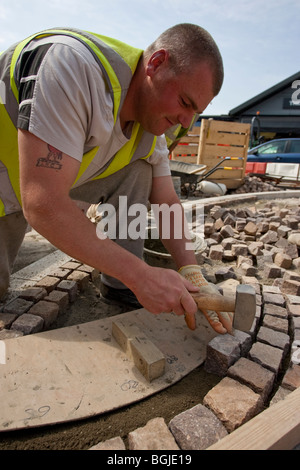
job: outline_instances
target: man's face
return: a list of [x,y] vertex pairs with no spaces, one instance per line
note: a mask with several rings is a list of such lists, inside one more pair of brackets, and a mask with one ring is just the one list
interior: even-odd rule
[[214,96],[213,89],[213,76],[209,65],[205,63],[196,64],[192,69],[178,75],[175,75],[169,65],[166,51],[160,51],[154,53],[147,66],[147,76],[139,98],[137,120],[141,123],[145,130],[156,135],[161,135],[168,129],[174,125],[181,124],[184,128],[188,128],[192,120],[195,113],[201,114],[212,100]]

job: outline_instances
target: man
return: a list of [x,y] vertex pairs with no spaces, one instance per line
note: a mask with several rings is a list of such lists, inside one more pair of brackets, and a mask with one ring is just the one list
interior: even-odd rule
[[[9,273],[23,238],[27,222],[61,251],[99,270],[102,274],[104,296],[109,300],[117,300],[136,306],[141,305],[153,313],[174,312],[178,315],[185,315],[190,328],[195,328],[196,305],[189,292],[196,292],[200,284],[207,284],[191,250],[186,250],[186,237],[165,239],[164,244],[175,260],[182,275],[174,271],[151,267],[142,260],[143,240],[133,240],[127,237],[114,240],[97,236],[95,227],[77,206],[76,200],[97,204],[101,202],[113,204],[119,212],[119,196],[126,195],[129,208],[135,203],[148,204],[179,204],[170,175],[164,133],[173,126],[188,128],[195,114],[201,114],[221,88],[223,77],[222,59],[215,43],[206,31],[196,25],[182,24],[169,29],[145,51],[133,48],[113,39],[77,30],[57,29],[38,33],[0,55],[0,77],[6,88],[4,105],[0,105],[1,121],[0,157],[1,215],[0,219],[1,267],[0,295],[4,295],[9,283]],[[215,326],[220,324],[218,317],[212,313],[208,320]]]

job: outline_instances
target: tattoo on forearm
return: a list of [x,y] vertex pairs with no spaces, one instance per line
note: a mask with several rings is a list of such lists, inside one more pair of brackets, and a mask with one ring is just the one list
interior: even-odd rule
[[60,160],[62,160],[62,152],[57,149],[51,145],[47,144],[49,152],[46,158],[42,157],[37,160],[37,162],[36,166],[41,167],[50,168],[54,169],[59,170],[62,168],[62,163],[60,163]]

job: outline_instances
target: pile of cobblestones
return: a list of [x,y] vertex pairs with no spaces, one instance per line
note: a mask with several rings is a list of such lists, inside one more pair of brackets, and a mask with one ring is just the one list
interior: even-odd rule
[[269,182],[257,176],[246,175],[244,179],[243,184],[238,188],[229,192],[232,194],[251,193],[264,192],[275,191],[279,191],[282,189],[276,185],[275,182]]
[[[234,189],[229,189],[226,193],[231,195],[235,194],[252,193],[257,193],[275,191],[282,191],[282,188],[278,186],[275,182],[265,180],[257,176],[246,175],[242,184],[238,188]],[[210,197],[208,194],[203,193],[197,189],[197,184],[189,183],[191,184],[181,184],[181,195],[187,197],[193,196],[199,198],[203,197],[204,198]],[[211,197],[217,196],[215,194],[211,194]]]
[[204,254],[208,260],[218,263],[222,263],[222,268],[215,272],[215,283],[230,278],[241,279],[242,276],[250,276],[259,279],[264,283],[268,284],[272,283],[281,288],[283,292],[295,295],[300,295],[300,259],[299,255],[300,239],[300,208],[298,200],[291,200],[287,203],[281,203],[274,201],[265,203],[262,207],[258,205],[230,209],[217,205],[211,207],[205,219],[204,231],[207,244],[207,249]]

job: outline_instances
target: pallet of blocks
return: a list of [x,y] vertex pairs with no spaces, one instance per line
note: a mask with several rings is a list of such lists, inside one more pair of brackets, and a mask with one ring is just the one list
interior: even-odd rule
[[178,161],[186,163],[193,163],[193,164],[197,163],[197,158],[198,154],[200,131],[200,126],[193,126],[186,135],[182,137],[176,147],[172,150],[171,157],[172,160]]
[[203,164],[207,166],[208,171],[224,159],[224,163],[220,165],[216,171],[209,177],[209,180],[218,183],[224,183],[228,189],[235,189],[242,185],[244,181],[245,175],[250,134],[250,124],[239,123],[202,119],[200,131],[199,145],[196,164]]

